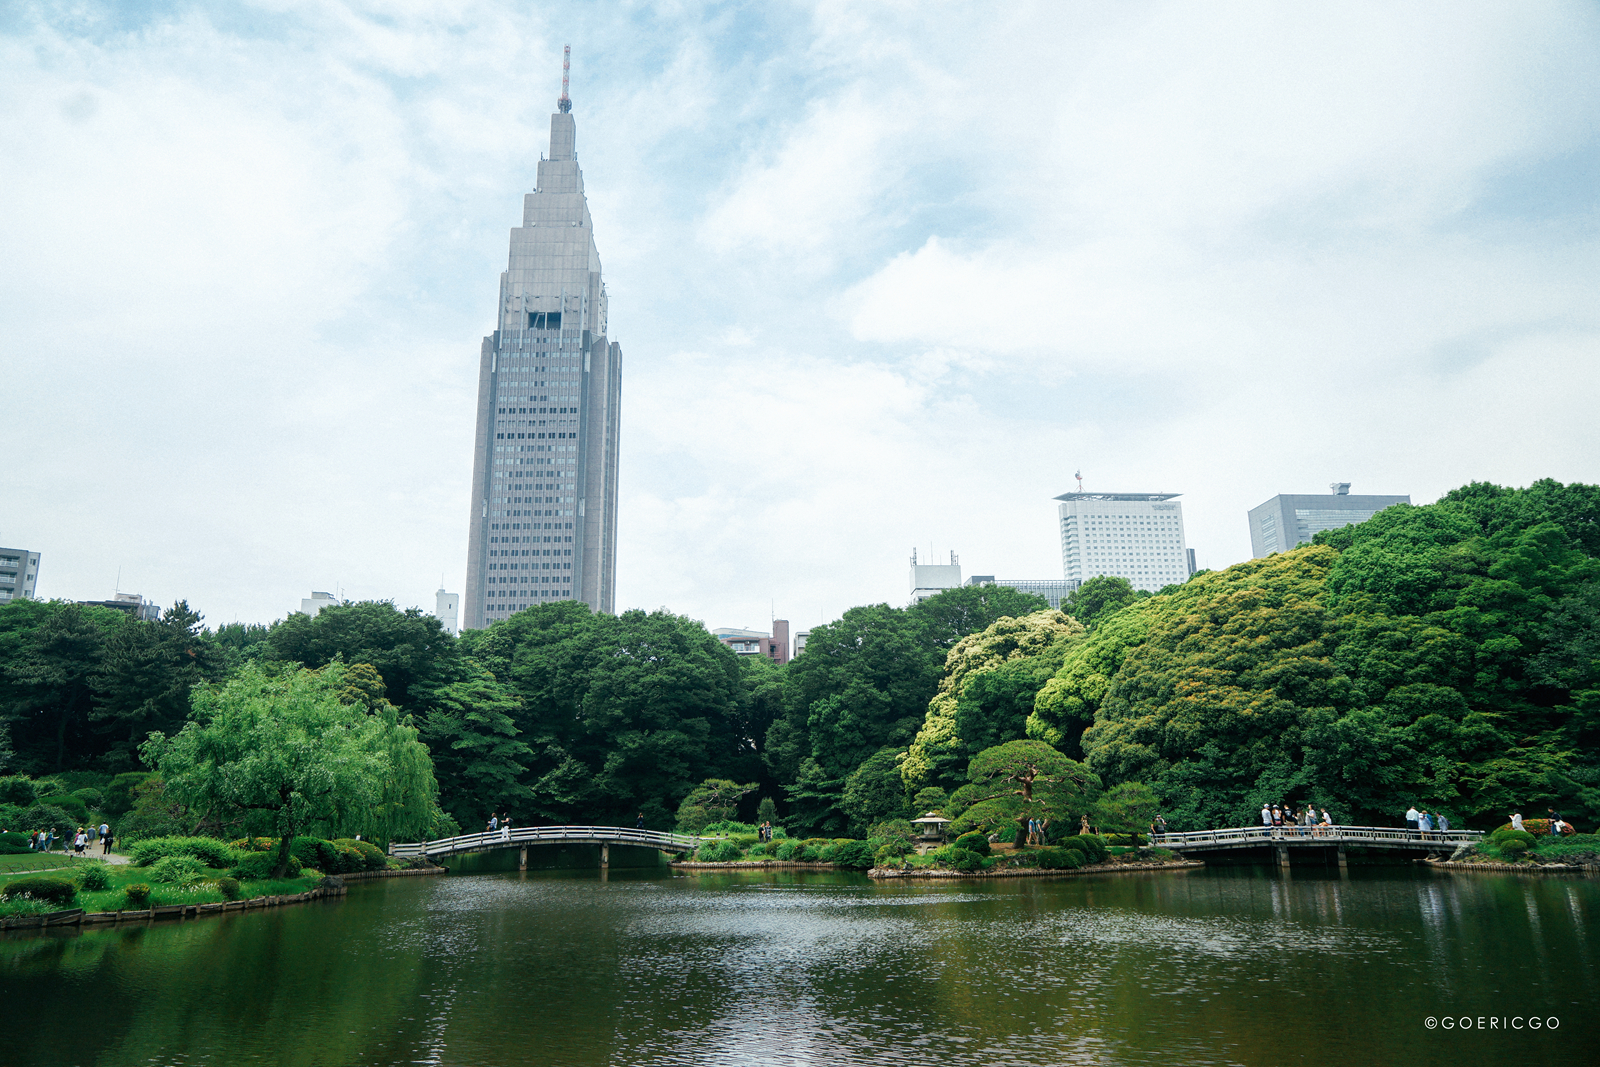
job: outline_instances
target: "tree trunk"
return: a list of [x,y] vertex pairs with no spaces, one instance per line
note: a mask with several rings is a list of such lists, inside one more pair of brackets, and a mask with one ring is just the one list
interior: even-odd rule
[[286,790],[281,790],[280,795],[284,802],[283,812],[284,816],[279,823],[282,832],[276,865],[273,871],[273,878],[278,879],[286,877],[292,848],[293,830],[293,821],[290,806],[291,802]]

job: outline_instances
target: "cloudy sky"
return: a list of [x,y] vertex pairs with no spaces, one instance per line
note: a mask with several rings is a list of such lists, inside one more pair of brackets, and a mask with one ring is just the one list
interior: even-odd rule
[[1081,467],[1086,489],[1182,492],[1189,543],[1210,568],[1249,557],[1245,510],[1278,492],[1322,492],[1333,479],[1426,502],[1462,482],[1600,481],[1600,8],[1594,4],[734,3],[596,4],[297,0],[48,4],[0,6],[0,456],[0,544],[42,551],[40,596],[84,599],[133,590],[165,604],[184,597],[215,623],[279,619],[313,589],[419,605],[464,582],[478,343],[492,323],[508,237],[547,141],[563,45],[570,42],[578,146],[624,359],[618,606],[666,607],[714,625],[765,626],[771,610],[805,627],[859,603],[906,600],[908,555],[957,551],[966,573],[1061,577],[1054,502]]

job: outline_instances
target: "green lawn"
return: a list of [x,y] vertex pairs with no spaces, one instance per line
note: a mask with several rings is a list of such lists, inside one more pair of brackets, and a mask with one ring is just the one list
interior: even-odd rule
[[[213,903],[221,902],[226,899],[215,884],[215,880],[227,876],[227,871],[208,869],[203,881],[192,887],[184,888],[150,882],[149,869],[127,865],[107,866],[111,887],[102,891],[80,890],[71,907],[79,907],[91,912],[121,910],[129,907],[125,893],[126,886],[137,883],[150,884],[152,891],[148,906]],[[300,893],[312,888],[321,875],[290,879],[241,882],[241,898]],[[42,909],[22,901],[10,902],[0,899],[0,914],[19,912],[35,912]],[[0,874],[0,886],[17,878],[27,876],[35,867]],[[50,871],[46,876],[74,880],[75,870]],[[36,858],[41,861],[51,858],[41,855],[37,857],[0,857],[7,860]],[[76,860],[78,864],[97,862],[90,860]]]
[[99,862],[86,857],[81,859],[71,854],[63,854],[59,852],[45,853],[34,852],[32,853],[0,856],[0,875],[49,868],[66,867],[87,862]]

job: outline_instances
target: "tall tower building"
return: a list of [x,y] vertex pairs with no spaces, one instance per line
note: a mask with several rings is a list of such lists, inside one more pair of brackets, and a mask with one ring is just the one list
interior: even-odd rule
[[1166,586],[1186,581],[1195,568],[1187,547],[1180,503],[1174,499],[1180,494],[1070,492],[1059,496],[1064,578],[1081,582],[1100,575],[1125,577],[1134,588],[1155,592]]
[[539,161],[536,190],[525,195],[522,224],[511,230],[508,268],[501,275],[496,329],[482,342],[464,628],[480,628],[522,609],[560,599],[583,599],[594,611],[613,612],[621,350],[607,339],[607,298],[575,147],[575,125],[564,71],[562,95],[551,121],[549,158]]

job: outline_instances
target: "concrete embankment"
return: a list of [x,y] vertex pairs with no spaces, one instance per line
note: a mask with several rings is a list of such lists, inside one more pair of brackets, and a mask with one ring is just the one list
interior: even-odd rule
[[866,873],[873,879],[972,879],[1077,876],[1108,874],[1125,874],[1188,870],[1205,867],[1204,863],[1197,861],[1167,861],[1156,863],[1112,863],[1086,866],[1074,869],[1050,869],[1034,867],[1011,867],[987,870],[965,871],[931,868],[873,868]]
[[1426,859],[1420,859],[1415,862],[1432,869],[1502,873],[1543,874],[1559,874],[1572,875],[1577,874],[1600,875],[1600,865],[1552,863],[1536,863],[1522,864],[1498,862],[1473,862]]

